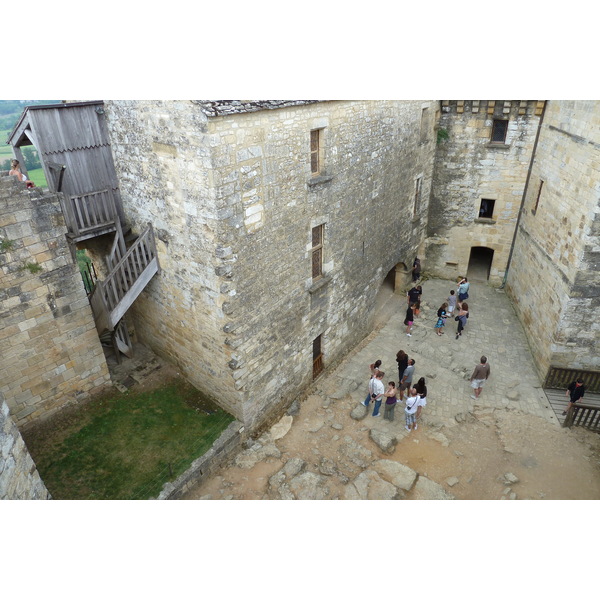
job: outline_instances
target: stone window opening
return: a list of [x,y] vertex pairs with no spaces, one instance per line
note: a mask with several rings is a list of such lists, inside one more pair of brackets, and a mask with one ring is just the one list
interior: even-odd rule
[[543,187],[544,183],[544,180],[540,179],[540,182],[536,199],[534,208],[533,208],[531,212],[535,215],[537,211],[540,200]]
[[413,210],[413,217],[416,217],[420,206],[421,197],[422,181],[422,177],[418,177],[415,181],[414,203]]
[[323,370],[323,363],[322,340],[322,334],[313,340],[313,379],[316,379]]
[[313,280],[317,280],[323,276],[323,242],[324,226],[322,224],[312,228],[312,276]]
[[490,143],[495,144],[499,144],[506,145],[506,138],[508,127],[508,120],[504,119],[494,119],[493,122]]
[[494,211],[495,204],[495,200],[491,199],[481,199],[481,203],[480,205],[478,218],[492,219]]
[[313,177],[322,174],[323,166],[323,140],[322,129],[315,129],[310,131],[310,153],[311,173]]
[[422,143],[427,141],[428,127],[429,117],[428,119],[429,112],[429,108],[422,108],[421,114],[420,131],[420,142]]

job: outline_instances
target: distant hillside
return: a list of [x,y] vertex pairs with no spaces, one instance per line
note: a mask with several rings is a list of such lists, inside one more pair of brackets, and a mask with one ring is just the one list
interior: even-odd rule
[[[0,100],[0,130],[7,130],[11,131],[26,106],[35,105],[39,105],[60,103],[60,100]],[[0,142],[4,144],[5,139]]]

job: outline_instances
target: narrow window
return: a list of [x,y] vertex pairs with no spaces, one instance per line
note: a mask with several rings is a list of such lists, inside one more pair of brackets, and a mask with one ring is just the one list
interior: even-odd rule
[[423,108],[421,116],[420,133],[420,141],[424,143],[427,139],[428,127],[428,116],[429,112],[428,108]]
[[313,342],[313,380],[323,371],[323,365],[322,342],[322,335],[319,335]]
[[494,119],[493,122],[492,132],[491,139],[491,143],[505,144],[506,137],[508,126],[508,120],[500,119]]
[[534,208],[533,207],[532,213],[535,215],[537,211],[544,183],[544,180],[540,179],[540,182],[538,191]]
[[311,167],[311,171],[312,175],[317,175],[321,173],[321,148],[322,142],[320,129],[316,129],[310,131],[310,147]]
[[313,279],[317,279],[322,276],[323,252],[323,232],[324,226],[320,225],[312,228],[312,275]]
[[415,189],[414,200],[413,217],[416,216],[420,205],[421,195],[422,181],[422,177],[420,177],[415,180]]
[[492,219],[493,217],[494,208],[495,204],[495,200],[489,199],[482,199],[479,211],[479,218],[487,218]]

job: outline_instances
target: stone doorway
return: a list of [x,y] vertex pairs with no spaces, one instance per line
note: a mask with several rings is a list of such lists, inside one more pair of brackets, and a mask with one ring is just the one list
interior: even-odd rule
[[483,280],[488,281],[494,254],[494,250],[486,247],[471,247],[467,276],[471,280]]

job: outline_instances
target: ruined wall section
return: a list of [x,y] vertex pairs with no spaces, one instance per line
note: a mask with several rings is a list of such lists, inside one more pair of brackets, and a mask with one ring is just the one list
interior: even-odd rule
[[507,290],[514,302],[517,313],[527,332],[541,377],[545,377],[549,366],[596,370],[600,369],[600,356],[597,350],[600,337],[600,324],[597,317],[600,306],[600,101],[548,101],[544,116],[507,281]]
[[4,400],[3,395],[0,391],[0,500],[18,500],[51,499],[50,495],[38,473],[34,462],[17,427],[12,419],[8,406]]
[[13,177],[2,177],[0,184],[0,387],[16,424],[20,426],[31,421],[46,417],[64,405],[86,397],[110,383],[110,377],[89,304],[77,266],[72,260],[65,236],[66,230],[58,196],[38,189],[29,191]]
[[[451,278],[467,274],[471,247],[485,247],[494,250],[489,279],[492,284],[500,284],[504,276],[543,104],[537,101],[460,101],[442,101],[442,110],[439,125],[440,130],[435,162],[435,174],[428,218],[428,233],[426,270],[436,276]],[[508,121],[505,143],[491,143],[494,119]],[[480,218],[479,211],[482,199],[495,200],[492,218]]]
[[218,209],[212,182],[212,149],[221,142],[208,132],[207,117],[200,106],[190,101],[105,101],[108,129],[126,217],[138,233],[151,221],[155,231],[161,272],[153,278],[126,316],[132,319],[138,339],[171,363],[176,364],[188,380],[241,420],[243,413],[241,397],[235,389],[228,364],[231,352],[225,344],[223,304],[220,279],[233,257],[223,255],[219,224],[227,213]]
[[[219,213],[223,218],[221,254],[231,262],[223,268],[220,288],[226,317],[227,344],[232,350],[231,368],[236,387],[244,396],[244,422],[257,424],[290,403],[313,380],[313,341],[320,335],[325,368],[332,364],[371,331],[376,295],[387,273],[400,261],[410,265],[424,238],[434,152],[434,126],[436,102],[358,102],[321,102],[321,103],[210,119],[209,126],[216,142],[213,148],[214,181]],[[312,280],[312,228],[323,225],[323,277]],[[310,131],[320,129],[321,174],[312,177]],[[415,180],[421,178],[420,198],[415,212]]]

